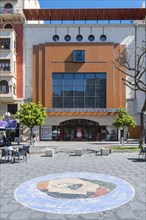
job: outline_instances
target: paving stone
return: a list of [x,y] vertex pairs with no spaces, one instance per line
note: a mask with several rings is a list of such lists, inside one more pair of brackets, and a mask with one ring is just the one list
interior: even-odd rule
[[[146,191],[144,178],[145,176],[145,163],[139,162],[138,161],[134,162],[134,158],[137,158],[137,153],[113,153],[107,157],[97,156],[93,153],[87,153],[79,157],[74,157],[69,155],[74,147],[74,143],[57,142],[52,142],[47,145],[56,146],[55,151],[59,150],[55,154],[54,158],[49,158],[41,157],[41,155],[31,155],[31,157],[26,164],[23,160],[19,163],[13,164],[0,164],[2,182],[1,187],[2,191],[1,204],[4,204],[1,212],[1,216],[5,219],[0,219],[1,220],[54,220],[52,219],[61,220],[92,220],[96,219],[109,220],[142,220],[146,219],[145,210],[144,203],[145,205],[145,199],[144,192]],[[67,172],[79,172],[79,171],[83,172],[98,173],[102,173],[113,176],[121,178],[128,182],[132,184],[135,188],[136,193],[134,199],[127,204],[110,211],[90,214],[68,215],[61,215],[46,213],[38,212],[34,210],[29,209],[21,205],[15,201],[13,193],[15,189],[21,184],[26,181],[38,177],[56,173]],[[98,147],[94,144],[88,143],[76,143],[77,147],[79,146],[83,148],[91,148],[95,149]],[[67,150],[67,153],[58,153],[60,151],[64,151]],[[42,146],[43,148],[43,144],[41,141]]]
[[32,212],[30,215],[30,219],[33,220],[41,219],[45,219],[45,213],[41,212]]
[[1,213],[6,212],[11,212],[17,210],[19,208],[19,204],[4,204],[3,206],[3,200],[1,203]]
[[144,203],[139,202],[135,201],[131,201],[129,204],[132,209],[135,210],[142,210],[146,209],[146,204]]
[[1,212],[0,210],[0,220],[8,220],[9,213]]
[[22,211],[18,210],[17,212],[10,213],[12,214],[8,217],[10,218],[6,220],[30,220],[31,218],[30,217],[30,213],[26,211]]
[[119,217],[119,219],[124,220],[137,220],[137,217],[132,210],[126,209],[120,209],[122,210],[117,210],[116,213]]
[[137,210],[135,211],[137,216],[140,218],[142,218],[146,219],[146,208],[143,210]]

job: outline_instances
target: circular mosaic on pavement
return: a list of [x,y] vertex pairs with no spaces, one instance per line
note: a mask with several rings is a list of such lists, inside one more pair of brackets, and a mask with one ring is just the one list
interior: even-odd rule
[[17,201],[21,204],[29,208],[39,211],[51,213],[62,214],[77,214],[94,213],[111,209],[118,207],[128,202],[132,199],[135,194],[135,191],[132,185],[122,179],[107,175],[103,174],[90,173],[78,172],[72,173],[63,173],[53,174],[36,178],[23,183],[15,190],[14,196]]

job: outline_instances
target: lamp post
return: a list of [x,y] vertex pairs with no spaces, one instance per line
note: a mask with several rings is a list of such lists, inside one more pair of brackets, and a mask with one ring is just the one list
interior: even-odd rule
[[16,119],[17,124],[16,129],[15,138],[15,142],[17,142],[17,144],[20,144],[20,124],[19,119]]
[[4,117],[6,121],[8,126],[8,130],[6,130],[6,136],[8,140],[8,144],[9,144],[10,138],[9,126],[9,122],[11,114],[8,112],[6,112],[4,116]]
[[143,144],[145,144],[146,142],[146,111],[142,112],[143,114],[143,136],[142,134],[143,138]]

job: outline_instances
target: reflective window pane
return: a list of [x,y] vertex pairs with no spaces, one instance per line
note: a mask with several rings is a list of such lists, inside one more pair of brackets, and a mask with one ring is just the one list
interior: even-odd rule
[[84,86],[74,86],[74,95],[77,96],[84,96]]
[[62,98],[58,97],[53,97],[53,108],[62,108]]
[[74,107],[77,108],[84,108],[84,97],[75,97],[74,100]]
[[64,84],[65,85],[73,85],[73,74],[63,74]]
[[62,86],[55,86],[57,85],[53,86],[53,96],[62,96],[63,95]]
[[93,73],[88,73],[90,74],[85,74],[85,81],[86,85],[90,84],[94,85],[95,83],[95,74]]
[[84,76],[85,76],[82,72],[81,74],[79,73],[77,74],[75,74],[74,77],[74,85],[84,85]]
[[95,98],[93,97],[85,97],[85,108],[95,108]]
[[99,74],[95,74],[95,82],[96,84],[100,84],[101,82],[105,82],[106,77],[106,73],[97,73]]
[[64,97],[64,108],[73,108],[73,98],[71,97],[67,98],[69,97]]
[[100,97],[96,97],[96,108],[106,108],[106,100]]
[[58,74],[57,72],[57,74],[55,73],[51,74],[54,76],[52,76],[53,80],[53,85],[62,85],[63,81],[62,80],[62,74]]
[[95,86],[93,85],[87,85],[85,88],[85,96],[95,96]]
[[73,86],[71,85],[67,86],[64,86],[64,96],[73,96]]

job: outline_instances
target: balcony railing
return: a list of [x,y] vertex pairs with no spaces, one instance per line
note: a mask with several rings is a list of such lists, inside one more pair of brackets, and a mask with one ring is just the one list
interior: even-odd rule
[[0,89],[0,98],[7,98],[8,99],[9,98],[16,99],[16,89],[13,85],[9,85],[5,86],[5,89],[3,85],[3,88],[1,84]]
[[4,67],[0,67],[0,70],[1,72],[6,71],[10,71],[10,66],[6,66]]
[[0,100],[3,101],[7,101],[11,102],[16,101],[17,97],[15,94],[8,92],[10,93],[0,93]]
[[11,14],[15,13],[13,8],[7,9],[9,8],[0,8],[0,14]]

